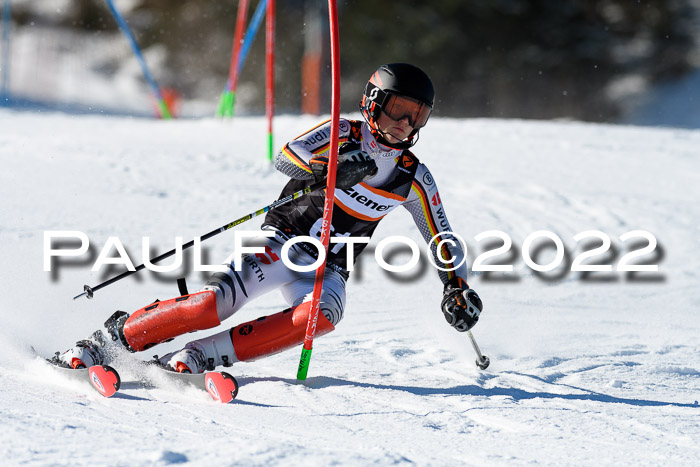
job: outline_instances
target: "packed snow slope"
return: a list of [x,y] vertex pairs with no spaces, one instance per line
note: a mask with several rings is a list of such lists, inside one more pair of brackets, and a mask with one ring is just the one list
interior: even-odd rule
[[[189,240],[273,202],[286,180],[266,162],[266,126],[263,119],[153,121],[144,119],[17,112],[0,110],[0,242],[2,266],[0,304],[0,457],[5,465],[161,465],[175,463],[202,465],[376,464],[467,465],[541,464],[574,465],[696,465],[700,455],[700,254],[700,131],[642,128],[555,122],[432,119],[414,150],[436,178],[450,224],[468,244],[470,265],[481,254],[504,244],[498,237],[475,239],[481,233],[498,229],[512,239],[512,248],[483,264],[513,264],[513,272],[473,272],[469,281],[486,305],[473,335],[492,362],[486,371],[477,370],[468,337],[449,328],[439,310],[442,287],[433,268],[424,261],[409,273],[389,274],[378,266],[370,247],[349,282],[346,314],[336,331],[316,341],[307,382],[295,381],[299,349],[230,368],[242,384],[238,399],[229,405],[216,404],[202,391],[139,382],[140,361],[178,348],[199,334],[188,335],[115,363],[123,378],[123,390],[107,400],[82,383],[70,382],[49,370],[29,351],[31,345],[47,356],[96,330],[117,309],[131,312],[155,300],[177,296],[176,279],[186,271],[157,275],[146,271],[98,291],[93,299],[72,300],[84,284],[97,285],[117,271],[90,269],[109,237],[118,236],[136,265],[142,262],[141,239],[149,236],[156,254],[174,247],[177,235]],[[63,258],[44,272],[44,231],[83,231],[90,240],[90,252],[77,258]],[[603,244],[594,237],[574,241],[576,235],[593,229],[612,239],[611,249],[582,263],[612,265],[612,272],[571,272],[571,263],[581,253]],[[424,244],[408,213],[401,209],[385,218],[371,245],[391,235],[404,235]],[[616,270],[622,257],[649,244],[646,238],[619,239],[624,233],[642,230],[654,236],[657,246],[629,262],[659,266],[656,272],[628,273]],[[556,259],[552,240],[526,245],[525,238],[543,229],[559,236],[566,251],[559,268],[539,273],[525,263],[523,252],[542,266]],[[273,293],[253,303],[222,325],[222,329],[285,308],[281,295]],[[275,120],[276,147],[318,123],[317,118],[283,116]],[[232,251],[232,231],[205,242],[205,263],[219,263]],[[190,291],[205,283],[206,273],[187,273]],[[409,255],[402,250],[386,257],[394,264],[406,263]],[[258,218],[236,229],[253,230],[261,225]]]

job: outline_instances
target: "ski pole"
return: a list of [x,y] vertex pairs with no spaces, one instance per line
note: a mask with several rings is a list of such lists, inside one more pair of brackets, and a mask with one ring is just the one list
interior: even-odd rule
[[473,347],[477,355],[476,366],[483,370],[487,368],[490,363],[490,359],[486,356],[482,354],[479,348],[471,331],[467,331],[467,332],[470,339]]
[[[269,211],[307,194],[322,188],[326,188],[326,180],[324,179],[274,202],[258,210],[244,216],[212,231],[200,237],[201,242],[230,229],[260,215],[267,213]],[[73,298],[74,300],[83,296],[87,296],[88,300],[92,298],[94,293],[100,289],[131,275],[145,268],[145,264],[141,264],[133,270],[126,271],[98,285],[91,287],[84,284],[84,291]],[[156,263],[175,254],[178,249],[173,249],[150,260],[151,263]],[[194,245],[194,240],[182,245],[182,251]]]

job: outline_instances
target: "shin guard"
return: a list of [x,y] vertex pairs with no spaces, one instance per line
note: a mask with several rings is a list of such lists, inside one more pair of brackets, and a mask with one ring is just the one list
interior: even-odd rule
[[[237,326],[231,329],[231,337],[236,357],[239,361],[247,361],[274,354],[303,343],[310,311],[310,302],[305,302],[297,306],[267,317],[262,317]],[[327,334],[335,329],[333,325],[323,314],[319,312],[316,336]]]
[[126,321],[123,328],[123,335],[131,350],[136,351],[142,351],[160,343],[189,332],[208,329],[219,325],[220,321],[217,312],[215,291],[204,291],[169,300],[157,302],[147,306],[133,313]]

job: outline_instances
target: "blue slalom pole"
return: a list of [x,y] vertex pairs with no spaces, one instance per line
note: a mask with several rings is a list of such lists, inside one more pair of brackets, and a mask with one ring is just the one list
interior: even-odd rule
[[11,19],[11,7],[10,0],[4,0],[2,11],[2,50],[0,62],[2,65],[2,81],[0,87],[0,106],[2,106],[9,103],[10,98],[9,93],[10,69],[10,41]]
[[129,41],[133,51],[142,69],[144,75],[151,88],[153,93],[156,98],[161,115],[162,118],[167,119],[172,117],[159,87],[150,72],[143,57],[140,49],[125,19],[117,10],[112,0],[105,0],[111,12],[118,24],[120,28]]
[[240,74],[247,56],[259,28],[265,15],[267,3],[267,0],[260,0],[252,18],[249,26],[244,37],[243,43],[239,54],[238,65],[238,71]]
[[[266,13],[267,0],[260,0],[258,4],[244,36],[238,58],[236,74],[239,75],[243,68],[244,63],[258,30]],[[235,98],[235,89],[233,89],[234,83],[229,79],[222,94],[217,111],[217,115],[224,117],[232,117],[234,112]]]

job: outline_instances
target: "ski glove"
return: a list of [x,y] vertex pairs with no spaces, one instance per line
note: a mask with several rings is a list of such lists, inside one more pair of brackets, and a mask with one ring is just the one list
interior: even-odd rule
[[[378,169],[375,162],[366,152],[362,151],[360,145],[357,143],[346,142],[341,145],[339,149],[337,170],[336,175],[336,187],[340,189],[347,189],[363,181],[368,180],[377,174]],[[309,164],[316,181],[324,180],[327,176],[328,168],[328,155],[318,155],[310,159]]]
[[446,321],[459,332],[464,332],[470,329],[477,323],[480,313],[483,308],[483,304],[477,293],[473,290],[467,287],[466,291],[462,288],[447,284],[445,287],[441,304],[441,308],[444,314]]

